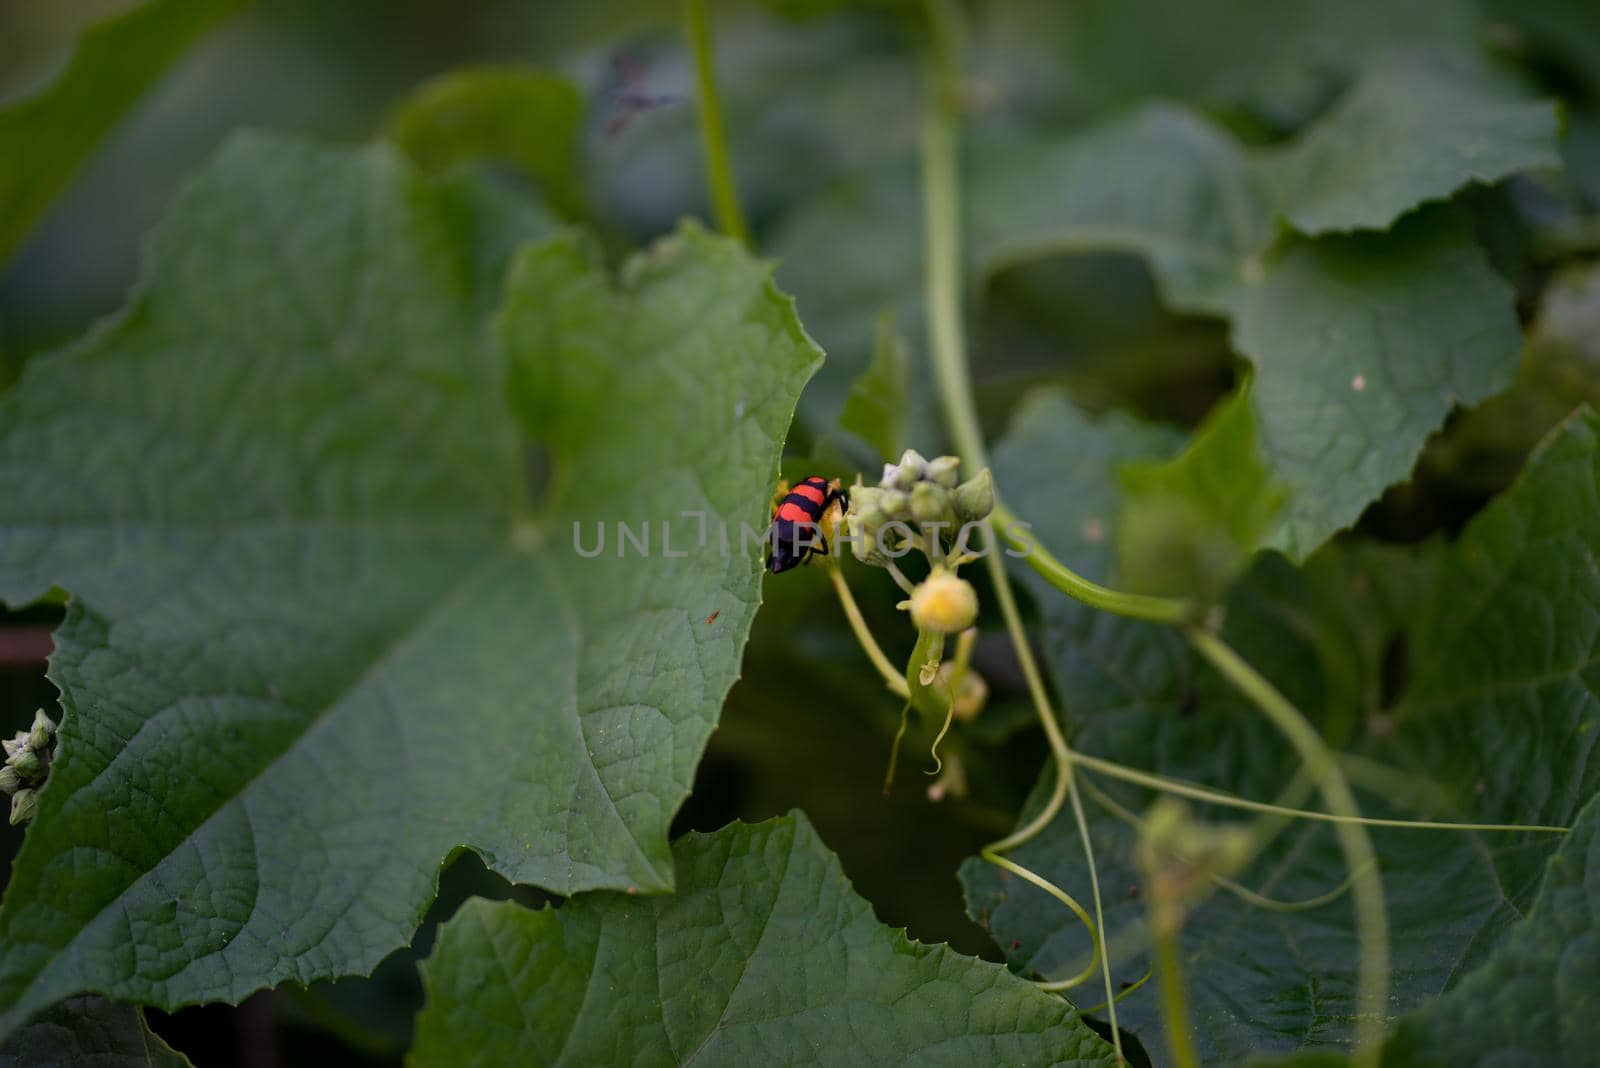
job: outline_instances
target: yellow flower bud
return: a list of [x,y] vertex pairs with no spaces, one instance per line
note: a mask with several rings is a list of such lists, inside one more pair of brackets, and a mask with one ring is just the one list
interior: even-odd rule
[[979,609],[976,594],[970,583],[947,571],[936,569],[928,578],[913,590],[910,600],[911,619],[918,629],[947,634],[960,632],[974,623]]

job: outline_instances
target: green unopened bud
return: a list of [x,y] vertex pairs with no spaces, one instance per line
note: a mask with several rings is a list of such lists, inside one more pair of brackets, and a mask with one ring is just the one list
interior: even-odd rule
[[889,520],[897,520],[904,521],[911,518],[910,495],[904,491],[897,489],[883,490],[880,499],[880,507]]
[[943,522],[948,524],[953,522],[953,513],[950,500],[949,491],[931,482],[920,482],[910,491],[909,500],[911,517],[920,523]]
[[29,746],[36,751],[42,752],[48,749],[53,742],[56,734],[56,726],[42,710],[37,710],[29,735]]
[[886,559],[879,549],[879,531],[892,517],[884,511],[883,500],[886,492],[880,488],[859,486],[850,491],[850,508],[846,516],[846,522],[850,532],[850,542],[852,553],[860,562],[875,566],[883,566]]
[[883,491],[874,487],[863,487],[851,491],[850,508],[846,515],[852,531],[862,528],[874,531],[889,519],[882,506]]
[[956,487],[952,495],[955,512],[962,522],[971,522],[987,518],[995,507],[995,496],[992,476],[989,469],[985,468],[978,475]]
[[24,782],[32,782],[41,777],[45,769],[40,755],[31,749],[24,748],[20,750],[7,760],[7,765],[15,769]]
[[903,454],[898,466],[903,475],[909,474],[914,481],[922,479],[925,475],[928,461],[914,449],[907,449]]
[[852,513],[846,520],[851,533],[850,544],[852,553],[859,562],[872,566],[882,567],[886,565],[889,558],[882,552],[878,527],[867,528],[862,517]]
[[32,789],[21,789],[13,795],[10,812],[10,825],[15,826],[26,822],[34,816],[37,806],[37,792]]
[[13,738],[0,740],[0,747],[3,747],[5,757],[7,762],[18,753],[28,748],[29,733],[24,731],[16,734]]
[[15,768],[8,765],[0,768],[0,791],[8,795],[13,794],[23,786],[21,776]]
[[926,478],[947,489],[954,489],[959,482],[960,458],[952,456],[940,456],[927,463]]
[[1182,802],[1163,797],[1152,805],[1142,824],[1137,850],[1138,861],[1144,872],[1157,923],[1171,931],[1181,925],[1185,913],[1209,889],[1213,877],[1231,877],[1248,864],[1256,846],[1250,829],[1240,826],[1212,824],[1194,820]]
[[850,512],[857,514],[867,514],[876,509],[881,509],[881,499],[884,492],[880,487],[854,486],[849,490],[850,504]]
[[883,488],[903,491],[908,490],[919,480],[919,474],[917,470],[903,467],[898,465],[885,465],[884,473],[881,483]]
[[926,580],[913,589],[909,605],[912,620],[917,629],[946,634],[957,633],[972,625],[976,619],[978,608],[976,593],[970,583],[941,568],[932,572]]

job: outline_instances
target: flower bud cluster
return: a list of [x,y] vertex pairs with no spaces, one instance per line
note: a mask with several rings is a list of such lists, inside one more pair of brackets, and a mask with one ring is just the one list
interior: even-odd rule
[[881,567],[885,562],[884,549],[898,549],[898,543],[885,544],[895,537],[897,524],[907,537],[913,525],[940,532],[940,536],[952,536],[962,524],[986,518],[994,508],[993,480],[987,468],[964,483],[959,481],[960,459],[946,455],[928,461],[914,450],[907,450],[898,464],[886,464],[878,486],[857,486],[851,490],[850,527],[853,551],[860,561]]
[[4,766],[0,766],[0,791],[11,796],[10,823],[15,826],[31,818],[36,808],[38,788],[45,782],[54,753],[57,726],[39,709],[30,729],[16,732],[13,738],[0,740],[5,756]]

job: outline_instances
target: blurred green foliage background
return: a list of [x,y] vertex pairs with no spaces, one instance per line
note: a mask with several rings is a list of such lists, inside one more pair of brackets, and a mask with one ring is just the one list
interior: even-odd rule
[[[1510,396],[1455,419],[1424,456],[1417,479],[1389,493],[1362,521],[1367,532],[1407,540],[1458,525],[1510,479],[1531,442],[1578,399],[1600,400],[1600,291],[1589,263],[1600,247],[1600,5],[1552,0],[1302,3],[1273,0],[1021,2],[974,4],[971,154],[1046,129],[1068,129],[1147,97],[1173,97],[1203,108],[1252,144],[1278,143],[1327,105],[1382,50],[1487,55],[1509,76],[1565,102],[1567,177],[1525,177],[1471,194],[1481,234],[1535,326],[1521,386]],[[238,126],[296,130],[347,142],[377,137],[392,109],[424,80],[466,63],[529,63],[571,78],[584,100],[581,209],[619,251],[668,229],[681,214],[706,215],[688,57],[673,5],[622,0],[570,3],[517,0],[276,0],[247,7],[203,37],[128,114],[0,273],[0,386],[34,355],[70,340],[119,304],[134,275],[141,240],[187,174]],[[878,792],[897,709],[881,690],[840,621],[823,574],[802,572],[771,584],[737,684],[678,826],[705,830],[803,807],[885,922],[998,960],[998,950],[964,915],[955,868],[982,843],[1007,831],[1044,758],[1004,642],[980,646],[977,664],[996,692],[985,718],[952,745],[971,786],[967,797],[929,803],[917,744],[890,798]],[[920,271],[920,219],[911,164],[918,115],[916,63],[893,6],[794,2],[715,5],[718,63],[739,190],[761,251],[780,256],[779,283],[801,292],[800,317],[829,352],[829,364],[804,402],[784,473],[798,477],[810,463],[872,472],[873,456],[831,423],[870,340],[860,327],[886,309],[868,280],[884,258]],[[1222,324],[1165,311],[1142,260],[1104,253],[1066,257],[1002,272],[988,282],[973,327],[978,396],[987,430],[997,433],[1027,387],[1060,382],[1091,412],[1117,407],[1192,427],[1236,379]],[[160,1032],[201,1065],[399,1063],[420,996],[413,965],[432,937],[426,927],[412,950],[398,952],[372,979],[260,995],[243,1005],[152,1015]],[[118,0],[57,0],[0,4],[0,104],[47,84],[83,27],[132,5]],[[0,617],[0,709],[8,732],[52,699],[41,659],[57,610],[47,606]],[[470,857],[450,868],[433,919],[446,916],[467,893],[512,893]],[[892,588],[858,589],[878,633],[895,635]],[[912,346],[913,397],[925,397],[918,307],[898,309]],[[933,456],[940,444],[925,405],[912,407],[908,443]],[[827,295],[831,318],[809,316],[806,293]],[[884,225],[862,232],[851,223],[865,211]]]

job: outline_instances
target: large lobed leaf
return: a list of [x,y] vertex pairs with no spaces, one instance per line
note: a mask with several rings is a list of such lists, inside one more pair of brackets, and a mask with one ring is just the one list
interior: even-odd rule
[[1487,963],[1443,997],[1402,1020],[1385,1048],[1384,1061],[1398,1065],[1512,1064],[1517,1063],[1577,1064],[1592,1060],[1600,1048],[1600,835],[1600,801],[1591,800],[1548,866],[1531,913],[1511,931]]
[[[1297,570],[1275,556],[1261,562],[1228,601],[1225,636],[1318,724],[1332,744],[1356,756],[1348,766],[1368,815],[1567,826],[1600,788],[1594,741],[1600,709],[1594,690],[1600,595],[1600,418],[1586,412],[1572,417],[1535,457],[1517,485],[1478,519],[1458,542],[1417,551],[1330,547]],[[1039,591],[1047,653],[1081,751],[1264,800],[1315,801],[1308,789],[1290,788],[1298,763],[1251,707],[1166,630],[1090,612],[1030,579]],[[1203,1057],[1220,1059],[1347,1041],[1354,1010],[1355,923],[1347,896],[1298,913],[1267,911],[1220,890],[1193,912],[1183,934],[1193,1022]],[[1390,921],[1392,1009],[1398,1014],[1458,985],[1479,966],[1530,904],[1557,836],[1531,833],[1375,830]],[[1049,458],[1114,443],[1119,456],[1163,455],[1160,436],[1138,441],[1125,424],[1098,428],[1058,400],[1037,402],[995,457],[1018,513],[1035,521],[1035,536],[1092,577],[1110,578],[1105,500],[1114,490],[1108,472]],[[1052,900],[973,861],[963,873],[972,910],[1020,965],[1054,977],[1077,969],[1083,950],[1081,927]],[[1309,900],[1341,883],[1342,857],[1326,825],[1299,823],[1280,828],[1242,882],[1281,901]],[[1138,883],[1133,832],[1110,807],[1090,804],[1118,978],[1133,981],[1143,969],[1142,903],[1125,892]],[[1088,892],[1071,821],[1059,820],[1016,858],[1076,892]],[[1165,1047],[1154,999],[1134,995],[1118,1011],[1159,1060]],[[1118,805],[1140,812],[1151,795],[1092,778]]]
[[[1566,839],[1550,860],[1532,910],[1508,934],[1486,964],[1445,995],[1402,1018],[1383,1048],[1383,1064],[1421,1068],[1448,1068],[1455,1065],[1585,1064],[1593,1061],[1600,1042],[1600,862],[1600,800],[1590,800]],[[1259,1062],[1261,1068],[1307,1068],[1348,1064],[1348,1057],[1320,1051]]]
[[[1231,319],[1234,346],[1256,366],[1251,404],[1262,461],[1288,492],[1284,506],[1257,541],[1301,559],[1354,519],[1384,489],[1408,475],[1425,441],[1455,405],[1477,403],[1511,384],[1520,342],[1510,288],[1493,274],[1464,221],[1442,208],[1413,214],[1388,233],[1274,238],[1272,197],[1258,161],[1226,134],[1195,115],[1166,105],[1152,105],[1078,136],[995,155],[973,178],[974,242],[1002,264],[1047,254],[1108,248],[1145,255],[1174,306]],[[1408,207],[1440,194],[1419,181]],[[1331,188],[1343,188],[1335,171],[1322,179]]]
[[1115,470],[1121,487],[1121,513],[1117,523],[1118,557],[1127,588],[1136,592],[1163,594],[1199,594],[1213,601],[1240,572],[1282,503],[1282,492],[1259,461],[1247,385],[1216,405],[1179,457],[1159,462],[1125,462]]
[[[616,291],[583,240],[556,234],[517,255],[493,339],[487,325],[516,243],[550,232],[542,216],[472,183],[425,184],[387,149],[348,152],[253,136],[232,141],[190,187],[158,233],[129,308],[74,349],[38,363],[0,403],[0,598],[23,604],[58,583],[74,595],[50,670],[66,709],[59,754],[0,911],[0,1028],[8,1030],[50,1002],[83,989],[162,1006],[239,997],[265,984],[363,972],[409,938],[434,892],[437,866],[464,845],[506,877],[565,893],[599,887],[670,890],[674,876],[665,836],[737,667],[759,596],[760,561],[739,551],[739,525],[761,526],[795,397],[820,358],[764,269],[732,244],[689,226],[629,263]],[[650,523],[650,555],[580,557],[573,526]],[[548,449],[553,483],[535,512],[518,421]],[[661,528],[675,521],[670,559]]]
[[393,110],[384,124],[388,135],[424,172],[437,173],[464,162],[492,160],[511,164],[540,185],[545,201],[568,218],[581,214],[583,203],[578,164],[583,100],[577,88],[566,79],[532,68],[481,66],[456,69],[424,83]]
[[1379,67],[1342,98],[1332,112],[1290,147],[1263,160],[1268,180],[1284,215],[1301,232],[1386,228],[1422,201],[1446,198],[1469,181],[1491,182],[1529,169],[1560,166],[1556,143],[1560,125],[1552,102],[1519,99],[1515,95],[1422,65]]
[[1251,395],[1263,460],[1288,488],[1288,503],[1260,542],[1302,561],[1334,533],[1350,525],[1385,488],[1408,477],[1425,442],[1457,404],[1472,405],[1505,389],[1513,382],[1521,340],[1509,287],[1492,271],[1463,220],[1441,209],[1410,216],[1385,235],[1332,236],[1318,241],[1290,240],[1258,280],[1233,294],[1234,344],[1257,368]]
[[[1255,446],[1284,501],[1248,548],[1274,547],[1301,561],[1411,470],[1424,444],[1456,405],[1475,405],[1512,384],[1520,345],[1511,288],[1492,271],[1466,220],[1447,207],[1416,208],[1478,182],[1553,163],[1557,123],[1552,103],[1526,100],[1497,82],[1449,76],[1414,62],[1379,66],[1360,80],[1334,108],[1283,149],[1254,151],[1207,118],[1176,105],[1152,103],[1068,135],[984,139],[970,160],[969,208],[974,269],[981,275],[1048,256],[1116,250],[1143,256],[1173,308],[1230,320],[1234,347],[1254,365],[1253,413]],[[842,187],[788,220],[773,242],[804,315],[841,359],[806,402],[813,423],[831,426],[851,369],[865,365],[873,315],[892,305],[914,326],[920,315],[918,255],[904,244],[916,193],[900,169]],[[919,414],[929,401],[912,389],[912,437],[935,433]],[[1371,150],[1331,159],[1329,147],[1357,138]],[[1283,217],[1310,231],[1364,231],[1308,237],[1278,227]],[[1405,107],[1374,107],[1399,92]]]
[[1446,56],[1458,62],[1470,60],[1483,32],[1481,12],[1468,0],[1409,0],[1401,5],[1384,0],[1349,0],[1334,6],[1315,0],[1084,0],[1069,7],[1063,35],[1077,89],[1092,102],[1103,105],[1145,98],[1188,99],[1271,130],[1292,129],[1326,104],[1329,95],[1374,65],[1421,56]]
[[96,997],[77,997],[63,1001],[14,1034],[0,1050],[0,1068],[190,1068],[190,1062],[150,1030],[139,1007],[112,1003]]
[[0,111],[0,262],[18,244],[92,151],[135,101],[197,37],[248,0],[148,0],[92,27],[81,36],[69,66],[42,91]]
[[427,998],[409,1063],[418,1067],[521,1063],[670,1065],[677,1064],[968,1065],[973,1064],[1114,1065],[1114,1053],[1065,1002],[1035,989],[1001,967],[913,941],[879,923],[802,815],[752,825],[736,824],[710,835],[689,834],[673,845],[681,880],[676,895],[645,900],[613,894],[593,895],[537,912],[510,902],[471,901],[443,928],[435,951],[422,967]]

